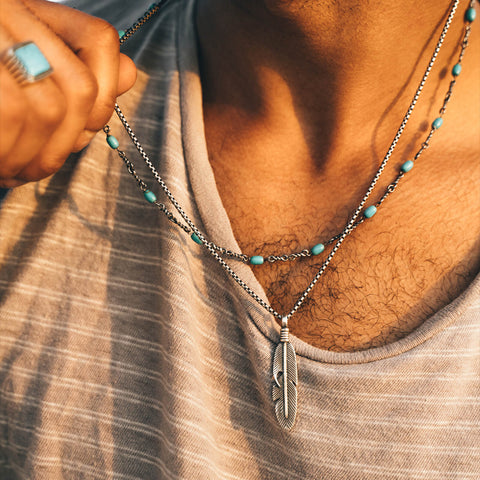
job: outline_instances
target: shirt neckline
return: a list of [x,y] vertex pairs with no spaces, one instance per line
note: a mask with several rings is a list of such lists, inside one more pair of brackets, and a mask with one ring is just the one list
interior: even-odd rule
[[[199,73],[198,56],[195,22],[195,0],[186,0],[185,8],[179,8],[178,31],[176,49],[180,88],[181,135],[183,144],[183,152],[192,189],[206,234],[216,242],[234,251],[241,251],[234,236],[231,224],[219,194],[208,156],[203,119],[202,92]],[[333,364],[358,364],[376,361],[400,355],[417,347],[438,334],[460,318],[466,310],[480,294],[480,275],[477,276],[468,288],[457,298],[430,317],[406,337],[386,345],[355,352],[333,352],[315,347],[292,335],[290,337],[297,354],[314,361]],[[271,343],[277,344],[280,337],[280,328],[271,314],[266,311],[245,292],[238,287],[245,308],[257,330]],[[248,285],[268,304],[269,302],[264,290],[247,264],[239,263],[232,266],[240,278]]]

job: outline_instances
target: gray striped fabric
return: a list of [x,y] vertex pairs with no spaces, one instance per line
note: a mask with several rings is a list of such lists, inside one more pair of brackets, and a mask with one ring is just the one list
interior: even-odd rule
[[[292,339],[298,354],[300,380],[300,411],[296,427],[288,434],[278,429],[270,398],[272,353],[280,332],[272,319],[235,286],[215,261],[143,199],[118,158],[99,135],[84,153],[70,159],[63,170],[49,180],[17,189],[8,196],[0,212],[0,478],[4,480],[115,479],[214,479],[480,480],[480,280],[476,280],[465,293],[406,338],[385,347],[354,353],[329,353]],[[118,100],[163,176],[187,212],[213,240],[238,249],[216,189],[205,146],[191,2],[177,0],[137,36],[129,48],[141,70],[136,89]],[[94,13],[111,17],[120,29],[142,12],[142,2],[132,2],[120,12],[108,2],[95,2]],[[138,164],[138,170],[149,178],[115,119],[111,129]],[[266,297],[248,266],[239,265],[237,271],[261,296]]]

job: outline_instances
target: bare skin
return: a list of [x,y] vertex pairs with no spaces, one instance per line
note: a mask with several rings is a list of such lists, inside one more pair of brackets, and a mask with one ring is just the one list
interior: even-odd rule
[[52,75],[36,83],[20,86],[0,61],[0,84],[1,88],[0,117],[0,187],[13,187],[49,176],[60,168],[70,153],[84,148],[111,116],[116,97],[133,86],[136,76],[135,66],[129,58],[119,53],[119,42],[117,30],[107,22],[67,7],[42,0],[1,0],[0,5],[0,52],[4,52],[12,45],[33,39],[48,59],[54,70]]
[[[207,145],[220,193],[242,251],[249,253],[282,253],[306,248],[339,232],[360,200],[393,137],[433,49],[448,2],[420,2],[409,0],[391,5],[363,0],[326,1],[234,0],[202,0],[197,4]],[[479,183],[480,65],[474,59],[480,57],[480,21],[476,22],[460,78],[442,128],[433,144],[371,222],[363,225],[348,238],[304,307],[291,321],[292,333],[315,346],[340,351],[353,351],[386,344],[406,335],[464,290],[479,269]],[[12,187],[50,175],[60,168],[69,153],[84,147],[110,117],[116,96],[131,88],[135,80],[134,64],[119,52],[117,31],[108,23],[63,6],[40,0],[5,0],[0,3],[0,52],[17,42],[34,39],[56,69],[51,78],[20,88],[0,62],[0,186]],[[464,1],[414,115],[372,201],[394,177],[399,165],[410,157],[425,135],[425,121],[434,118],[449,81],[440,74],[443,67],[450,69],[461,32]],[[317,260],[260,267],[253,270],[277,311],[287,312],[314,275],[324,256]]]
[[[450,2],[405,2],[394,4],[353,0],[338,2],[206,0],[199,2],[197,20],[200,46],[206,140],[219,191],[241,249],[248,254],[287,253],[314,245],[341,231],[362,197],[391,142],[429,60]],[[353,351],[384,345],[406,336],[465,289],[480,269],[479,163],[480,91],[480,30],[475,23],[460,77],[442,127],[435,135],[431,146],[373,219],[359,227],[343,244],[304,307],[291,319],[290,329],[296,336],[315,346],[336,351]],[[374,203],[394,178],[400,164],[411,158],[420,145],[444,98],[462,30],[465,5],[463,1],[406,132],[371,198]],[[314,275],[325,255],[318,259],[252,268],[277,312],[287,313]]]

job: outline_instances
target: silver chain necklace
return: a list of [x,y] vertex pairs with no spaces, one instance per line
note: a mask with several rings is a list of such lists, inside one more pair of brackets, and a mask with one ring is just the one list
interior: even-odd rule
[[[245,291],[259,304],[281,322],[280,340],[274,352],[272,372],[273,376],[272,398],[275,404],[275,411],[278,422],[283,429],[290,430],[295,422],[297,411],[297,392],[298,376],[295,350],[289,340],[288,321],[300,308],[328,266],[345,239],[362,223],[373,216],[384,201],[396,188],[399,182],[413,167],[415,162],[429,146],[432,136],[441,127],[445,111],[461,68],[461,64],[471,31],[471,23],[475,18],[474,0],[470,1],[465,16],[465,28],[457,61],[451,72],[452,77],[438,117],[431,124],[430,132],[413,158],[402,165],[396,178],[388,187],[378,202],[364,209],[366,203],[385,168],[407,124],[434,64],[457,9],[460,0],[454,0],[425,72],[389,148],[362,199],[342,231],[324,243],[317,244],[311,248],[289,254],[269,255],[265,258],[259,255],[249,256],[242,253],[238,253],[217,245],[203,234],[190,219],[169,189],[151,161],[118,105],[115,105],[115,111],[137,150],[156,181],[181,218],[170,211],[165,204],[158,201],[156,196],[135,170],[135,165],[119,147],[119,142],[110,132],[110,128],[108,124],[103,129],[107,137],[107,142],[118,154],[137,183],[147,202],[157,207],[173,223],[190,235],[193,241],[203,246],[218,262],[240,287]],[[330,243],[333,246],[310,283],[286,315],[276,311],[250,288],[233,270],[223,257],[256,265],[264,264],[264,260],[270,263],[278,261],[286,261],[320,255]],[[156,14],[168,0],[164,0],[154,4],[127,31],[119,31],[121,46]]]

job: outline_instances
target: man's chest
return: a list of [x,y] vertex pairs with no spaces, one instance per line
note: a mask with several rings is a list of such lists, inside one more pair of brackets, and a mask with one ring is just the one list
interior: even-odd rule
[[[397,215],[394,208],[359,226],[343,243],[299,310],[291,318],[289,324],[291,333],[314,346],[334,351],[355,351],[387,344],[406,336],[433,314],[456,298],[471,282],[480,269],[480,256],[478,246],[478,220],[468,228],[461,223],[453,226],[451,222],[439,223],[435,214],[429,224],[425,218],[412,219],[410,227],[405,219],[396,220]],[[331,250],[333,244],[320,255],[304,259],[252,266],[253,272],[266,293],[272,307],[282,315],[289,313],[297,301],[309,286]],[[295,225],[270,237],[267,232],[253,229],[244,215],[235,215],[235,208],[231,206],[233,230],[243,252],[249,254],[291,253],[306,248],[305,239],[309,238],[312,245],[318,226],[311,221]],[[288,227],[288,213],[284,218]]]
[[[429,317],[457,297],[470,283],[480,270],[480,218],[478,210],[480,195],[478,156],[474,153],[458,155],[445,153],[415,167],[415,174],[402,179],[397,189],[391,193],[372,218],[366,220],[348,235],[300,309],[290,319],[289,326],[292,333],[310,344],[329,350],[352,351],[388,344],[409,334]],[[233,155],[228,163],[221,161],[222,155],[210,153],[210,158],[220,195],[241,251],[247,255],[282,255],[309,249],[318,243],[328,244],[330,239],[342,231],[369,186],[369,175],[357,176],[352,169],[339,170],[330,175],[319,170],[309,173],[306,169],[293,176],[282,171],[280,161],[271,174],[243,172],[241,158]],[[288,314],[310,284],[333,248],[334,242],[316,257],[252,267],[254,274],[266,293],[273,308],[282,315]],[[385,170],[381,179],[365,205],[371,205],[378,201],[398,172],[400,163],[393,162]],[[450,159],[463,158],[462,168],[458,169]]]

